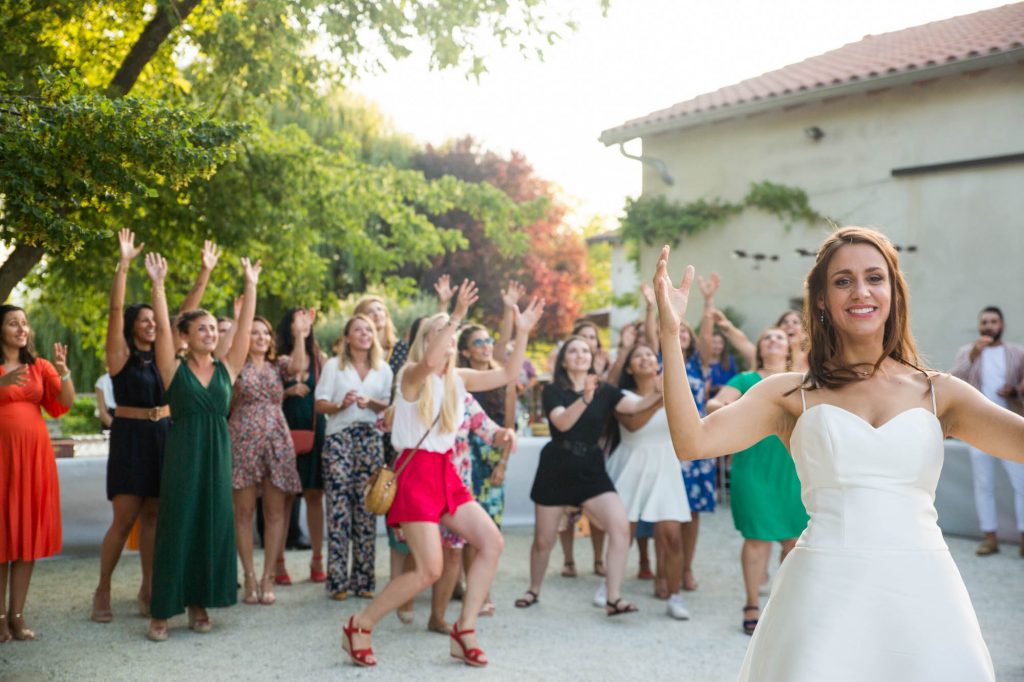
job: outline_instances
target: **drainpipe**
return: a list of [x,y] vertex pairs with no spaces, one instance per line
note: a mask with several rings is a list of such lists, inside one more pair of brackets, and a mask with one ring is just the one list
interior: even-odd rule
[[661,159],[640,155],[633,155],[627,152],[624,147],[624,142],[620,142],[618,146],[621,154],[625,157],[629,159],[638,161],[655,169],[665,185],[670,186],[674,185],[674,180],[668,171],[666,165]]

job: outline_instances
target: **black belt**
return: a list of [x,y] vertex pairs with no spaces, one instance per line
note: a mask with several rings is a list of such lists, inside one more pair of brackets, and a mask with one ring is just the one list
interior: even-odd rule
[[600,448],[595,444],[582,441],[566,440],[559,440],[555,442],[559,448],[565,450],[576,456],[581,457],[585,456]]

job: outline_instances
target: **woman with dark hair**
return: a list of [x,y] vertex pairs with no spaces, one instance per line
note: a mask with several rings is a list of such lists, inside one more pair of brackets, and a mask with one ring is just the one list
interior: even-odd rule
[[800,312],[792,310],[786,310],[776,321],[775,326],[783,330],[788,336],[793,354],[792,371],[805,372],[809,369],[807,348],[808,338],[802,321]]
[[[294,463],[295,449],[282,408],[284,391],[283,372],[277,361],[271,323],[263,316],[255,316],[251,325],[248,356],[233,385],[233,396],[228,424],[232,455],[232,480],[237,550],[243,567],[243,603],[271,605],[277,600],[273,590],[274,564],[283,551],[287,520],[286,510],[288,497],[301,491],[301,484]],[[264,518],[264,566],[258,587],[253,563],[253,519],[258,495],[261,500]]]
[[237,566],[232,499],[232,459],[227,419],[234,380],[248,358],[251,330],[256,304],[256,288],[261,266],[244,258],[245,291],[232,344],[221,360],[214,356],[218,340],[217,319],[201,309],[179,315],[178,332],[188,345],[185,357],[176,356],[163,286],[168,264],[158,253],[146,254],[146,271],[152,283],[154,317],[157,325],[155,360],[174,420],[168,435],[161,479],[162,504],[156,531],[150,626],[146,637],[157,642],[169,638],[168,619],[188,608],[190,630],[206,634],[213,626],[205,607],[227,607],[237,602]]
[[594,371],[590,345],[584,338],[574,336],[566,340],[557,357],[553,382],[544,388],[543,403],[550,424],[552,439],[542,450],[531,493],[535,506],[534,540],[531,548],[529,589],[514,604],[521,609],[537,603],[550,555],[558,534],[558,524],[565,506],[580,507],[609,537],[607,576],[594,599],[595,604],[602,602],[609,616],[637,611],[636,606],[621,599],[620,588],[625,572],[630,541],[628,516],[606,470],[603,451],[597,442],[614,414],[638,414],[662,399],[657,391],[644,398],[625,396],[617,387],[599,381]]
[[35,560],[57,554],[62,546],[59,482],[50,439],[40,408],[55,418],[67,412],[75,399],[75,390],[66,361],[67,347],[54,343],[53,364],[35,354],[32,344],[31,330],[24,309],[13,305],[0,305],[0,349],[3,363],[0,367],[0,487],[0,499],[0,642],[35,639],[35,633],[26,627],[23,614]]
[[[132,528],[139,520],[139,550],[142,578],[137,597],[139,614],[149,616],[155,533],[159,501],[160,478],[165,444],[171,421],[154,355],[153,345],[156,338],[156,324],[153,308],[145,302],[124,306],[128,270],[132,262],[142,251],[144,244],[134,245],[135,234],[130,230],[124,228],[118,232],[119,259],[111,291],[105,350],[106,363],[113,387],[116,407],[111,428],[105,492],[113,507],[113,519],[101,545],[99,582],[94,594],[91,617],[94,622],[106,623],[112,621],[111,596],[111,578]],[[219,257],[219,249],[211,242],[206,240],[201,255],[201,268],[196,282],[182,306],[183,311],[197,308]]]
[[[314,412],[314,391],[327,358],[320,348],[312,330],[315,319],[315,309],[292,308],[283,316],[277,327],[278,366],[285,374],[283,411],[290,430],[314,430],[312,450],[296,453],[295,464],[300,479],[312,552],[310,567],[310,581],[323,583],[327,578],[322,559],[324,532],[324,487],[322,471],[322,455],[325,443],[325,416]],[[286,585],[290,583],[283,551],[277,561],[275,582]],[[290,495],[285,518],[291,518],[291,506],[297,501]]]
[[[934,496],[943,461],[943,438],[958,438],[1004,459],[1023,461],[1024,418],[993,404],[967,383],[948,375],[922,369],[910,327],[909,295],[896,250],[885,236],[871,228],[845,227],[825,238],[805,282],[804,321],[809,336],[808,373],[782,372],[758,381],[742,398],[702,419],[689,392],[679,389],[684,370],[682,354],[669,344],[664,355],[666,403],[673,444],[679,459],[739,452],[774,434],[790,448],[811,520],[775,577],[771,595],[748,648],[739,679],[805,681],[898,679],[910,682],[941,680],[994,680],[992,663],[966,589],[937,525]],[[694,270],[689,266],[678,289],[667,277],[668,247],[663,248],[654,279],[661,313],[661,339],[674,339],[686,307]]]
[[[757,626],[760,603],[760,588],[767,574],[773,541],[781,544],[780,564],[792,549],[807,524],[808,517],[800,497],[800,485],[792,458],[777,436],[769,436],[748,449],[732,455],[730,502],[734,524],[744,539],[740,557],[746,595],[742,624],[745,634],[752,634]],[[708,414],[734,402],[761,380],[788,370],[793,355],[788,336],[780,328],[767,328],[757,340],[755,370],[737,375],[707,405]]]
[[662,402],[658,360],[653,348],[645,342],[639,342],[625,352],[619,387],[626,396],[642,398],[656,394],[659,399],[644,411],[634,415],[618,414],[621,441],[608,459],[607,469],[626,510],[631,529],[630,537],[635,536],[638,522],[653,524],[658,576],[664,583],[668,598],[667,613],[672,617],[683,621],[691,616],[680,593],[683,562],[681,524],[690,520],[690,513],[677,458],[671,448],[667,422]]

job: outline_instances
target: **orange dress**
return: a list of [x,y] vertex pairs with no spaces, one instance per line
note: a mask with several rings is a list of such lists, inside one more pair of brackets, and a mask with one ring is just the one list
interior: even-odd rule
[[0,387],[0,563],[15,561],[29,561],[57,554],[61,548],[62,537],[58,473],[51,443],[40,409],[44,408],[54,418],[69,411],[59,400],[61,381],[53,365],[40,358],[28,367],[26,385]]

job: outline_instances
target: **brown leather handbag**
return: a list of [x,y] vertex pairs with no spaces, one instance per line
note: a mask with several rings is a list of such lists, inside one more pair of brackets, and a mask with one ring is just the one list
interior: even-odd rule
[[397,490],[397,478],[416,454],[415,453],[437,423],[440,417],[440,411],[431,426],[426,431],[405,461],[395,471],[387,464],[378,468],[370,477],[364,490],[364,505],[368,512],[379,515],[387,514],[391,507]]

